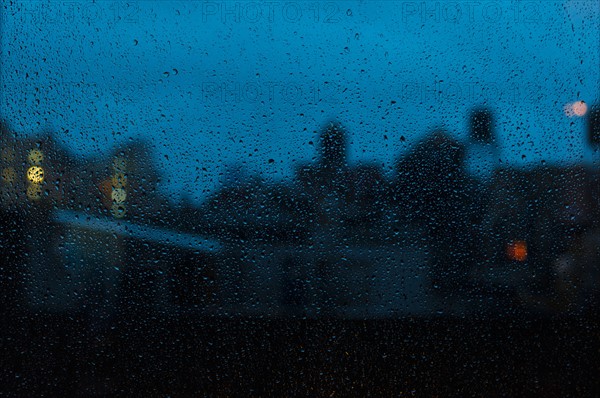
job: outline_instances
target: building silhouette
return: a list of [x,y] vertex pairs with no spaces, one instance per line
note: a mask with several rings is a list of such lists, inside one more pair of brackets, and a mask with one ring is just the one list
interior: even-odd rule
[[518,306],[536,310],[589,308],[597,301],[598,251],[595,242],[600,233],[600,173],[585,166],[544,166],[529,170],[508,167],[496,168],[489,179],[474,178],[466,169],[466,156],[472,145],[494,143],[493,114],[487,109],[477,109],[471,114],[471,139],[465,144],[441,127],[433,131],[397,161],[394,175],[389,178],[378,164],[349,164],[347,133],[339,122],[328,122],[320,133],[317,162],[298,166],[292,179],[275,183],[253,176],[231,180],[198,207],[188,202],[173,204],[159,192],[160,173],[154,168],[149,143],[134,140],[104,158],[79,160],[57,145],[51,133],[34,138],[14,136],[6,124],[1,124],[1,206],[3,246],[2,278],[8,282],[4,300],[12,308],[26,307],[52,311],[77,311],[89,314],[92,323],[103,325],[114,316],[137,316],[150,313],[183,313],[230,316],[368,317],[425,316],[448,312],[504,311]]

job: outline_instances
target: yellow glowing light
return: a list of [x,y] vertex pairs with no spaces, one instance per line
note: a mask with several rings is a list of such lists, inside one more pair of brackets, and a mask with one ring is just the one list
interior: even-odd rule
[[7,183],[13,183],[16,179],[16,173],[14,169],[15,168],[9,167],[2,170],[2,179]]
[[113,168],[116,172],[120,173],[124,173],[125,172],[127,167],[127,163],[126,159],[122,157],[119,157],[113,160]]
[[44,180],[44,170],[42,167],[38,166],[31,166],[27,171],[27,179],[31,182],[37,184],[41,184]]
[[127,195],[125,189],[121,188],[113,188],[111,196],[114,203],[121,203],[125,202]]
[[527,259],[528,252],[527,243],[524,241],[514,241],[507,245],[506,252],[507,256],[510,260],[522,262]]
[[111,182],[112,180],[112,186],[115,188],[124,188],[127,184],[127,178],[125,174],[123,173],[115,173],[112,177]]
[[111,211],[114,217],[117,218],[123,218],[126,214],[126,208],[124,204],[120,203],[114,203],[112,207]]
[[30,184],[27,190],[27,197],[31,200],[38,200],[41,198],[42,194],[42,188],[40,184],[36,184],[34,183],[35,184]]
[[30,150],[28,155],[28,159],[30,163],[36,165],[40,165],[43,160],[44,160],[44,156],[42,152],[38,149],[34,149]]

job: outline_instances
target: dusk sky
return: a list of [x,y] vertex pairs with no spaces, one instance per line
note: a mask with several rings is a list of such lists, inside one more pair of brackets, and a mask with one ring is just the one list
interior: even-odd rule
[[[292,177],[295,166],[312,161],[316,155],[317,133],[326,121],[336,118],[346,126],[349,136],[351,163],[375,162],[390,170],[396,159],[436,126],[444,126],[455,136],[466,143],[468,112],[477,105],[489,105],[495,112],[499,148],[497,156],[504,163],[527,166],[558,162],[600,164],[600,156],[586,146],[584,118],[565,113],[565,105],[581,100],[590,105],[600,102],[600,0],[442,2],[400,1],[269,2],[133,1],[128,3],[108,1],[30,1],[2,2],[0,117],[7,119],[19,134],[34,135],[50,127],[58,140],[80,157],[99,157],[133,137],[150,141],[159,170],[166,181],[163,187],[174,201],[186,194],[200,201],[220,185],[226,169],[239,164],[250,174],[257,173],[269,181]],[[480,167],[491,160],[477,157],[485,151],[470,151],[469,170],[484,175]]]

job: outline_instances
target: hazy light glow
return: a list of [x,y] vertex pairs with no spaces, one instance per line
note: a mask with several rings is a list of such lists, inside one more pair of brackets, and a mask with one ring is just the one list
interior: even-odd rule
[[506,251],[507,256],[510,260],[522,262],[526,260],[528,254],[527,243],[524,241],[515,241],[508,244]]
[[34,184],[30,184],[27,190],[27,197],[31,200],[38,200],[41,198],[42,194],[42,188],[40,184],[32,183]]
[[44,158],[43,152],[37,149],[33,149],[29,151],[28,158],[29,163],[35,165],[40,165]]
[[114,203],[112,207],[111,211],[114,217],[117,218],[123,218],[126,214],[126,208],[125,204],[121,203]]
[[113,175],[111,180],[112,182],[111,183],[113,188],[123,188],[125,187],[127,183],[125,174],[121,172],[118,172]]
[[209,239],[199,235],[183,233],[178,231],[144,225],[136,224],[126,221],[121,221],[117,222],[108,218],[100,217],[89,217],[88,213],[57,209],[53,214],[54,220],[60,223],[85,230],[102,232],[113,234],[120,237],[131,237],[148,241],[160,243],[162,245],[166,244],[187,249],[194,249],[199,251],[214,252],[222,249],[222,244],[217,240]]
[[126,159],[122,157],[119,157],[113,160],[113,168],[116,173],[123,173],[126,171],[127,165]]
[[7,183],[13,183],[16,179],[16,173],[13,167],[8,167],[3,169],[2,174],[2,179]]

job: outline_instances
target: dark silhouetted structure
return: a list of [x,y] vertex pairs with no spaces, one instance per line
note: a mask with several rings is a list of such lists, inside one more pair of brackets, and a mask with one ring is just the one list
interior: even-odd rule
[[588,139],[590,144],[596,146],[600,146],[600,105],[596,105],[592,106],[588,116],[587,117],[587,121]]
[[488,108],[480,108],[473,111],[470,116],[470,135],[472,140],[483,143],[489,143],[493,142],[495,138],[493,114]]
[[345,132],[341,124],[337,122],[330,122],[326,127],[320,137],[321,143],[320,147],[321,155],[321,163],[324,168],[331,169],[341,169],[347,166],[347,140]]

